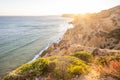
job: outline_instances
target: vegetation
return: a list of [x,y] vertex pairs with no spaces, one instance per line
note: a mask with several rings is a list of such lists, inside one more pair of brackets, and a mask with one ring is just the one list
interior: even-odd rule
[[87,65],[82,62],[84,61],[73,61],[69,68],[68,67],[68,71],[72,74],[77,75],[84,74],[90,72],[90,67]]
[[97,63],[101,65],[109,65],[111,61],[120,61],[120,56],[118,55],[114,56],[102,56],[98,58],[97,59]]
[[67,56],[59,57],[61,56],[57,57],[50,57],[51,60],[55,60],[56,62],[56,66],[52,73],[51,73],[55,79],[56,78],[58,79],[56,80],[60,79],[67,80],[71,78],[76,76],[77,75],[85,74],[86,73],[90,72],[90,67],[84,63],[85,62],[75,57],[71,56]]
[[78,75],[84,74],[90,72],[90,67],[84,63],[85,62],[75,57],[71,56],[52,56],[54,57],[40,58],[32,62],[30,62],[21,66],[12,72],[10,73],[6,76],[5,76],[3,80],[30,80],[36,78],[34,77],[45,76],[49,76],[54,79],[58,79],[56,80],[60,79],[67,80]]
[[[43,77],[44,75],[44,78],[48,78],[50,80],[61,80],[59,79],[65,80],[69,80],[75,77],[77,76],[75,75],[79,76],[83,74],[89,73],[91,71],[91,67],[85,63],[91,62],[93,59],[93,57],[91,53],[87,52],[76,52],[75,54],[74,52],[72,56],[53,56],[44,58],[40,58],[36,60],[23,65],[18,68],[7,75],[5,76],[3,80],[33,80],[38,77]],[[99,67],[100,65],[101,67],[101,72],[108,74],[110,74],[114,75],[118,77],[120,77],[120,73],[119,75],[120,69],[120,56],[118,55],[114,55],[116,56],[101,56],[96,58],[95,61]],[[107,70],[108,68],[109,70],[108,72]],[[107,66],[107,69],[106,68]]]
[[6,80],[11,80],[9,79],[14,80],[18,80],[18,78],[21,80],[22,80],[23,76],[24,77],[29,79],[29,77],[34,78],[34,76],[37,76],[42,75],[47,72],[48,68],[47,70],[49,63],[50,63],[48,59],[40,58],[42,59],[38,59],[32,62],[30,62],[21,66],[9,74],[3,79]]
[[91,62],[93,60],[93,56],[92,53],[86,52],[76,52],[75,54],[74,52],[72,56],[74,56],[86,62]]
[[108,57],[104,56],[97,58],[97,63],[101,65],[103,65],[103,66],[108,64]]
[[116,56],[102,56],[98,58],[97,59],[97,63],[100,67],[101,64],[102,69],[101,67],[101,72],[105,72],[104,73],[113,75],[120,78],[120,56],[118,55],[114,55]]
[[112,31],[108,34],[110,37],[113,37],[117,39],[120,39],[120,29],[116,29]]
[[111,60],[110,65],[111,74],[115,74],[114,75],[119,77],[120,79],[120,61],[112,61]]

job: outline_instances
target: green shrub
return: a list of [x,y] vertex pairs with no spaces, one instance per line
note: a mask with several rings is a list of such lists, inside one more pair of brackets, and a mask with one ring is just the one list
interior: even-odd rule
[[73,61],[68,69],[69,73],[76,75],[84,74],[90,72],[91,71],[90,67],[83,62],[84,61],[78,60],[74,60],[76,61]]
[[73,56],[74,56],[82,60],[87,62],[91,62],[93,59],[93,55],[91,53],[87,52],[77,52],[72,55]]
[[60,79],[64,79],[65,80],[70,78],[71,77],[67,71],[68,65],[68,63],[63,62],[65,61],[60,61],[59,63],[59,61],[55,64],[57,64],[55,69],[53,70],[52,74],[54,78]]
[[20,80],[27,79],[31,78],[32,80],[35,76],[39,76],[44,74],[47,73],[48,70],[49,60],[44,58],[40,58],[42,59],[38,59],[34,61],[30,62],[26,64],[24,64],[12,72],[6,76],[5,76],[3,80]]
[[107,65],[108,65],[108,57],[104,56],[100,56],[102,57],[97,58],[97,63],[104,66]]
[[120,61],[120,55],[115,55],[117,56],[111,56],[109,61]]
[[108,35],[108,36],[113,37],[117,39],[120,39],[120,29],[115,29],[111,31]]
[[120,61],[120,56],[118,55],[114,55],[116,56],[102,56],[98,58],[97,59],[97,63],[101,65],[105,65],[109,66],[109,63],[112,61]]
[[[101,66],[100,72],[108,75],[112,75],[118,77],[120,77],[120,56],[118,55],[114,55],[116,56],[104,56],[98,57],[96,60],[98,61],[96,63],[100,65],[98,66]],[[107,68],[107,69],[106,70],[106,68]]]
[[67,70],[71,73],[77,75],[84,74],[85,73],[84,69],[80,66],[72,66]]
[[50,76],[51,80],[54,79],[60,80],[58,79],[68,80],[72,77],[76,76],[74,75],[79,75],[89,72],[90,68],[89,66],[84,63],[85,62],[75,57],[71,56],[55,56],[53,57],[41,58],[34,61],[28,63],[21,66],[15,70],[11,72],[11,73],[6,76],[5,76],[3,80],[32,80],[36,77],[43,76]]
[[17,69],[16,68],[15,73],[20,74],[26,74],[31,73],[35,73],[44,74],[42,73],[46,72],[49,62],[49,60],[48,59],[40,58],[42,59],[38,59],[34,61],[23,65]]
[[50,60],[55,61],[56,61],[56,66],[52,73],[52,76],[55,78],[57,78],[57,80],[61,79],[65,80],[69,80],[70,78],[76,76],[74,75],[79,75],[84,74],[90,72],[90,67],[84,63],[85,62],[75,57],[71,56],[58,56],[56,57],[49,57]]

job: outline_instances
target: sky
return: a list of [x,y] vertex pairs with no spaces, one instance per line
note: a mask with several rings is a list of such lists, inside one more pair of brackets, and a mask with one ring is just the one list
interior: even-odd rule
[[54,15],[68,13],[89,13],[87,12],[91,13],[98,12],[105,9],[108,9],[115,6],[120,5],[120,0],[0,0],[0,16],[6,16],[4,15],[11,16],[9,15],[14,16],[14,15],[17,16],[19,15],[24,16],[31,16],[48,15]]

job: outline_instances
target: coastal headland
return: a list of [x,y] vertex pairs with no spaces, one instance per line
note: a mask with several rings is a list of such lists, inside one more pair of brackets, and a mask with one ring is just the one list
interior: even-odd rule
[[74,27],[67,30],[62,39],[59,43],[54,43],[46,50],[41,54],[39,58],[31,62],[24,64],[11,72],[5,76],[4,76],[3,80],[120,80],[120,6],[116,6],[116,7],[106,10],[100,11],[102,12],[97,13],[89,14],[91,13],[83,14],[72,15],[73,18],[74,16],[74,20],[70,23],[74,25]]

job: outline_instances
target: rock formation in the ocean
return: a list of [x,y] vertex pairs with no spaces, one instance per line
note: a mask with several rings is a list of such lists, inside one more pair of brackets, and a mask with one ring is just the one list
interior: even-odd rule
[[74,19],[71,23],[75,26],[72,28],[67,30],[62,39],[58,44],[56,43],[52,44],[48,49],[44,51],[40,57],[36,60],[35,61],[24,64],[4,77],[3,80],[120,80],[120,6],[118,6],[113,8],[99,12],[100,13],[88,14],[84,14],[74,15]]

